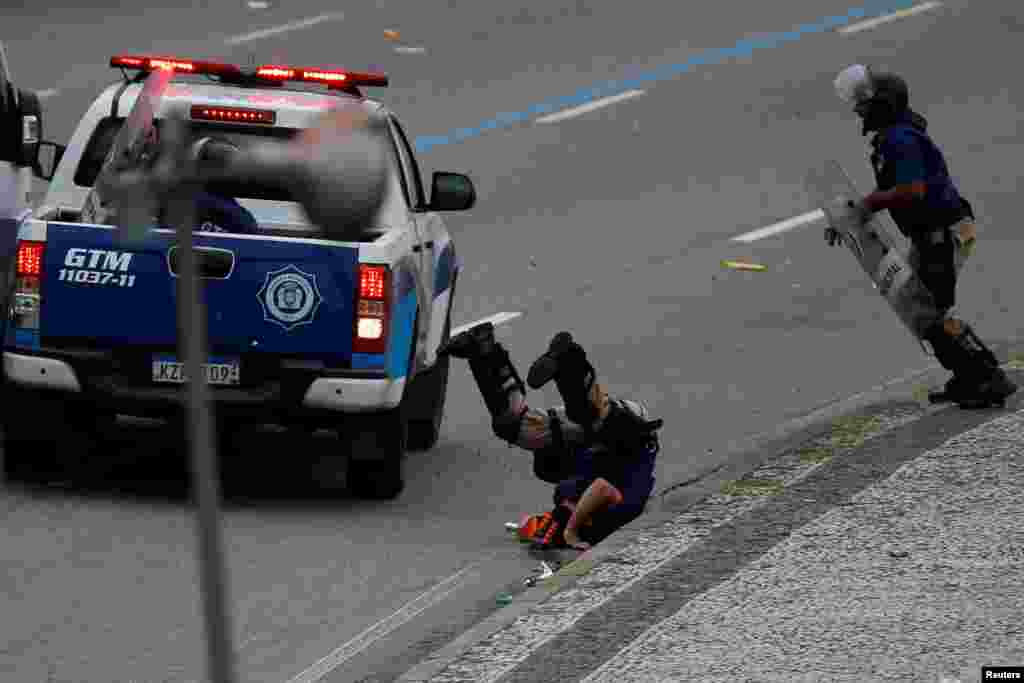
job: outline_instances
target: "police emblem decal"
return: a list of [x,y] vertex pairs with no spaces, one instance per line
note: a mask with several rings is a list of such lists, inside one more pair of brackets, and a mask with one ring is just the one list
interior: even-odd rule
[[292,264],[278,270],[269,272],[257,295],[264,314],[264,320],[281,325],[287,332],[298,326],[312,323],[318,309],[323,300],[318,288],[315,275],[303,272]]

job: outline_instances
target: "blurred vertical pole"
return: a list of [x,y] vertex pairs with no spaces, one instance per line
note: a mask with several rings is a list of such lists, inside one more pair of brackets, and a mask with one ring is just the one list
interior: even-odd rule
[[192,231],[195,221],[195,203],[192,186],[186,186],[175,198],[172,212],[181,258],[177,284],[179,353],[185,364],[188,394],[184,415],[186,432],[190,453],[193,491],[197,501],[201,588],[205,620],[209,675],[212,683],[234,683],[235,679],[227,594],[226,571],[219,512],[220,484],[214,437],[214,419],[207,381],[201,367],[207,355],[205,306],[202,300],[196,265]]

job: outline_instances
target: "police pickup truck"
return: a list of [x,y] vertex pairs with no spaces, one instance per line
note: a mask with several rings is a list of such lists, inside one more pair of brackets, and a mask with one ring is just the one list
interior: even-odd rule
[[174,230],[156,224],[136,243],[119,240],[117,226],[82,223],[82,209],[114,140],[136,102],[147,73],[159,67],[175,71],[153,113],[156,129],[168,111],[187,111],[190,136],[219,136],[240,147],[263,136],[285,140],[302,132],[342,97],[355,101],[369,113],[386,118],[390,133],[389,189],[376,221],[358,242],[332,241],[310,223],[299,204],[253,191],[234,198],[257,219],[258,234],[196,231],[194,245],[207,309],[208,361],[204,366],[221,430],[245,423],[336,429],[340,437],[338,456],[350,491],[360,497],[394,499],[403,489],[402,462],[406,450],[427,450],[438,440],[448,381],[448,360],[435,352],[448,335],[458,268],[453,242],[439,212],[470,209],[476,201],[472,181],[457,173],[433,173],[430,199],[425,196],[415,153],[397,117],[381,103],[365,97],[358,87],[387,85],[385,76],[275,65],[246,70],[238,66],[160,57],[113,57],[111,66],[121,68],[125,79],[108,87],[86,112],[66,146],[54,145],[53,166],[43,172],[51,185],[41,205],[17,226],[3,353],[4,409],[1,413],[6,470],[51,456],[81,466],[100,442],[100,428],[121,415],[177,419],[185,402],[183,364],[177,356],[176,278],[179,263]]

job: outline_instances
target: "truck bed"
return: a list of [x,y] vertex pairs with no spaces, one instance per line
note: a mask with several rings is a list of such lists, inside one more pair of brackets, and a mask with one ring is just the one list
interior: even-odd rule
[[[315,226],[279,223],[259,223],[260,235],[275,237],[283,237],[315,239],[324,239],[322,231]],[[80,222],[81,210],[56,207],[38,209],[32,217],[37,220],[73,224],[77,223],[86,226],[90,224]],[[375,243],[390,231],[385,228],[373,230],[368,230],[363,233],[358,240],[342,243]]]

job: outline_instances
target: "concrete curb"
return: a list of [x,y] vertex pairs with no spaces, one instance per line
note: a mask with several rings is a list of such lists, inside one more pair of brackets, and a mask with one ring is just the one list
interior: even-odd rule
[[[637,533],[661,525],[702,500],[718,492],[725,482],[741,478],[764,463],[828,432],[832,420],[881,403],[914,401],[914,387],[923,383],[934,384],[947,373],[938,365],[932,364],[857,394],[833,401],[781,424],[776,429],[735,440],[726,447],[726,461],[692,479],[667,486],[653,496],[646,513],[560,569],[555,575],[514,596],[511,602],[430,655],[396,679],[398,683],[426,683],[477,644],[506,628],[557,593],[569,588],[604,561],[618,555]],[[1024,341],[1014,340],[993,350],[1002,358],[1011,357],[1024,351]]]

